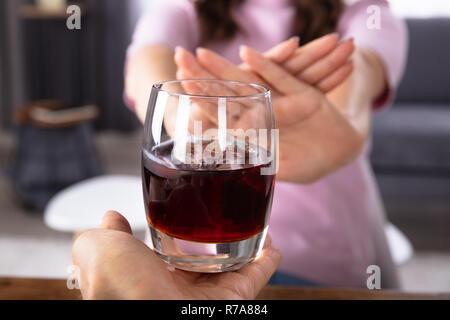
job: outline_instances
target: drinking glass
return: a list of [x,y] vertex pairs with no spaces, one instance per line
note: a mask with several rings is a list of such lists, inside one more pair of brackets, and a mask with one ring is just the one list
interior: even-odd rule
[[142,155],[142,175],[145,206],[150,235],[150,246],[163,260],[177,268],[196,272],[219,272],[236,270],[253,260],[260,254],[267,231],[272,202],[277,162],[278,133],[275,129],[270,92],[265,86],[249,83],[220,80],[197,79],[193,80],[176,80],[157,83],[152,87],[146,119]]

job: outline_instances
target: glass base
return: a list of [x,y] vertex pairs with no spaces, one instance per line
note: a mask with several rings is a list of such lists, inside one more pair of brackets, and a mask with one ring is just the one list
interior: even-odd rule
[[224,243],[205,243],[188,241],[172,237],[160,231],[149,225],[151,238],[150,246],[160,257],[163,260],[176,268],[188,271],[207,273],[214,273],[238,270],[258,257],[262,250],[268,227],[262,232],[248,239],[234,242]]

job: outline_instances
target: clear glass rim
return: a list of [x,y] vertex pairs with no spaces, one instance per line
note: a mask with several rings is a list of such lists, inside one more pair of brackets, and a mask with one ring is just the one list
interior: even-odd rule
[[[213,98],[236,99],[240,99],[265,98],[270,97],[270,89],[263,85],[250,82],[238,81],[231,80],[211,79],[185,79],[181,80],[170,80],[157,82],[153,84],[152,88],[160,92],[164,92],[170,95],[177,96],[182,96],[198,98],[204,98],[208,99]],[[188,94],[175,92],[161,88],[166,84],[187,82],[189,81],[200,82],[217,82],[227,84],[232,84],[247,85],[262,91],[254,94],[246,95],[222,95],[224,96],[216,95],[202,95]]]

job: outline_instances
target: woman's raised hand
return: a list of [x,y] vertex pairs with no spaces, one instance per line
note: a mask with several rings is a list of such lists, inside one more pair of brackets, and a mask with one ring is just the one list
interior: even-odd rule
[[311,183],[333,172],[351,161],[360,152],[365,140],[327,98],[324,93],[313,86],[307,84],[291,74],[281,66],[273,62],[249,47],[242,47],[240,53],[241,57],[250,67],[255,72],[278,91],[280,95],[273,98],[274,110],[276,122],[280,132],[280,141],[279,145],[280,159],[278,178],[285,181],[304,183]]
[[[300,80],[315,87],[325,93],[330,91],[340,84],[351,74],[353,67],[352,61],[349,59],[355,49],[355,47],[352,39],[347,40],[340,43],[337,34],[329,34],[298,48],[298,38],[294,37],[276,46],[265,53],[263,56],[278,64]],[[251,71],[251,68],[245,63],[240,65],[241,69]],[[295,46],[294,52],[291,50]]]
[[[281,66],[301,81],[314,86],[326,94],[344,81],[352,73],[353,65],[349,59],[355,48],[352,40],[347,40],[340,43],[336,34],[331,34],[320,38],[302,47],[298,48],[298,38],[295,37],[281,43],[264,53],[264,57]],[[192,78],[217,78],[227,80],[238,80],[258,83],[271,86],[266,82],[245,63],[237,66],[208,49],[198,48],[196,57],[182,48],[177,48],[175,58],[178,68],[177,78],[181,79]],[[275,88],[270,88],[274,96],[279,93]]]
[[[222,57],[207,49],[198,49],[196,57],[180,47],[174,56],[178,67],[177,77],[181,79],[192,78],[212,78],[263,83],[272,89],[275,118],[280,132],[280,162],[278,178],[287,181],[308,183],[315,181],[348,163],[358,154],[364,142],[363,138],[329,101],[324,94],[343,82],[351,72],[352,64],[348,60],[354,49],[352,41],[345,41],[339,44],[335,35],[328,35],[301,48],[296,48],[296,39],[290,39],[262,55],[248,47],[242,47],[240,53],[244,64],[236,66]],[[242,111],[240,115],[241,119],[252,117],[257,110],[247,110],[243,108],[236,108]],[[206,92],[212,95],[222,95],[228,88],[215,88],[216,92]],[[200,118],[203,110],[201,106],[197,106]],[[194,88],[200,93],[209,88]]]

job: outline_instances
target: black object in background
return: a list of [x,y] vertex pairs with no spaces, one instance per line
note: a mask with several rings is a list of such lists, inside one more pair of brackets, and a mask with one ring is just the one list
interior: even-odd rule
[[[17,138],[17,150],[11,166],[6,172],[12,181],[16,191],[24,205],[31,208],[42,210],[51,198],[59,191],[75,183],[101,174],[102,170],[94,147],[91,124],[87,121],[93,120],[96,116],[95,112],[86,112],[86,107],[67,109],[55,109],[61,105],[54,101],[41,101],[23,107],[16,112],[16,125],[15,130]],[[47,110],[35,120],[34,110]],[[58,118],[66,122],[54,121]]]
[[[54,13],[47,15],[31,14],[26,10],[19,11],[22,24],[23,46],[27,100],[32,101],[44,99],[57,99],[66,101],[69,105],[76,106],[88,103],[93,103],[99,107],[100,115],[95,123],[96,129],[105,130],[109,129],[126,131],[135,130],[139,125],[135,115],[125,107],[123,96],[124,84],[124,66],[126,49],[131,37],[130,33],[129,8],[128,1],[118,0],[82,0],[75,2],[80,6],[82,13],[80,30],[69,30],[66,25],[66,20],[69,15],[64,10],[59,15]],[[34,2],[30,0],[26,2],[32,6]]]

